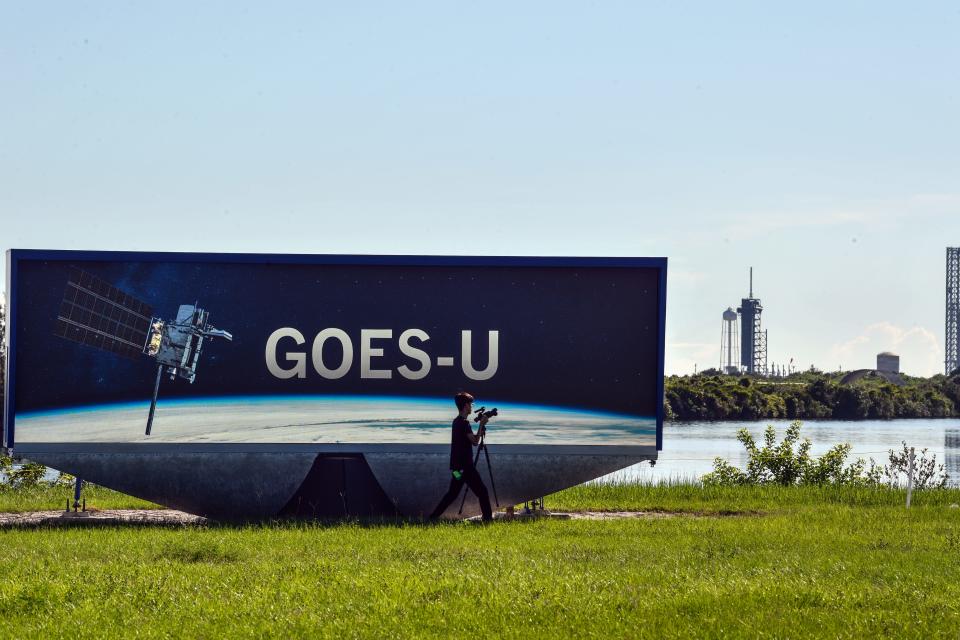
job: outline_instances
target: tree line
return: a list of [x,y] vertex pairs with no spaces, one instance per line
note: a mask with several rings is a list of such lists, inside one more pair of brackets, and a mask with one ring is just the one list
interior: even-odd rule
[[960,371],[950,376],[938,375],[931,378],[916,378],[900,374],[905,384],[898,386],[878,377],[866,377],[851,384],[841,384],[842,373],[803,372],[781,379],[724,375],[709,371],[692,376],[668,376],[665,381],[665,413],[667,420],[680,421],[718,420],[805,419],[832,419],[845,420],[960,417]]

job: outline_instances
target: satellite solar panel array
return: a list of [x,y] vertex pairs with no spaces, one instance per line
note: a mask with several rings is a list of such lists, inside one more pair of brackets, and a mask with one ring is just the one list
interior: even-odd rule
[[142,355],[152,319],[152,307],[94,276],[78,269],[72,269],[58,314],[55,330],[55,335],[83,344],[91,346],[129,358],[136,358]]

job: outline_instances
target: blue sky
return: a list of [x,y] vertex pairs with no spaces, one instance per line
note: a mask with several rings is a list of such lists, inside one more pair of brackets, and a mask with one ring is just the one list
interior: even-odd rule
[[441,3],[301,4],[177,3],[140,7],[79,2],[4,4],[0,10],[0,205],[4,247],[197,251],[563,255],[664,255],[670,258],[666,370],[681,373],[719,364],[720,313],[747,293],[747,268],[755,267],[755,293],[763,300],[772,361],[848,369],[872,366],[877,351],[896,350],[907,373],[929,375],[943,370],[944,246],[960,244],[960,6],[955,3],[804,3],[788,9],[764,3]]

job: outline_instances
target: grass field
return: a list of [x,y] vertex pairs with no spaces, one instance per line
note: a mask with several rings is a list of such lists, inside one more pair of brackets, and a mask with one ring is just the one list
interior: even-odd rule
[[[902,507],[903,492],[870,489],[756,488],[621,485],[579,487],[547,498],[548,509],[682,511],[684,516],[640,520],[499,522],[486,527],[467,523],[298,524],[278,523],[257,526],[52,528],[1,531],[0,633],[8,637],[465,637],[477,635],[515,637],[890,637],[958,637],[960,633],[960,508],[960,490],[917,493],[911,510]],[[106,492],[87,503],[102,507],[140,507],[144,504]]]
[[[0,512],[5,513],[48,510],[64,510],[68,499],[72,505],[74,490],[72,486],[50,486],[45,483],[38,486],[13,490],[8,487],[0,488]],[[85,485],[82,496],[87,500],[88,506],[103,509],[137,509],[164,508],[158,505],[95,485]]]

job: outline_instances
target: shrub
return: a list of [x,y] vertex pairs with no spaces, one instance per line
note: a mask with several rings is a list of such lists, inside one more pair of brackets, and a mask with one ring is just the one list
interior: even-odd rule
[[0,481],[5,482],[9,480],[13,467],[13,462],[11,456],[0,455]]
[[[869,476],[872,484],[886,484],[892,487],[906,485],[909,466],[909,448],[906,442],[902,440],[902,450],[897,452],[890,450],[888,456],[889,464],[878,468],[871,457]],[[914,489],[945,488],[949,478],[942,464],[936,464],[936,454],[931,454],[928,459],[927,455],[928,449],[924,447],[914,459]]]
[[34,487],[38,485],[42,482],[46,472],[46,467],[42,464],[31,462],[26,462],[14,469],[7,475],[9,485],[15,489]]
[[[794,485],[850,485],[873,486],[884,484],[899,486],[901,477],[906,477],[909,449],[904,441],[902,452],[889,451],[889,465],[878,466],[871,457],[869,469],[862,458],[846,463],[852,447],[849,443],[837,444],[817,459],[809,455],[812,444],[809,439],[800,439],[801,421],[794,421],[787,429],[784,439],[778,444],[775,428],[769,424],[765,430],[763,446],[759,447],[747,429],[739,429],[737,438],[745,447],[748,458],[746,470],[741,470],[722,458],[715,458],[713,471],[702,477],[705,485],[761,485],[765,484]],[[923,449],[914,461],[914,488],[919,489],[945,487],[948,478],[942,464],[937,466],[935,454],[927,459],[927,449]]]

